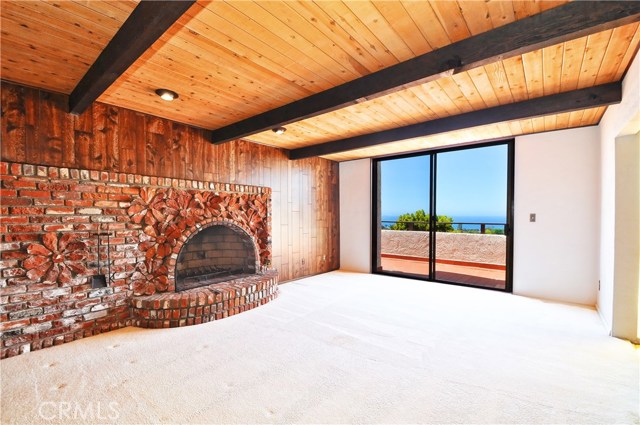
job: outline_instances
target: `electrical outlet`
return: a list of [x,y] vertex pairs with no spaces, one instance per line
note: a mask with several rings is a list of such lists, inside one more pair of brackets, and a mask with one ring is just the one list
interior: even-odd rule
[[536,222],[536,214],[534,213],[530,213],[530,222]]

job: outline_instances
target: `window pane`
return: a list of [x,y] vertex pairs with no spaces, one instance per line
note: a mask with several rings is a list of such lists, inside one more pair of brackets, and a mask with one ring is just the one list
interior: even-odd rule
[[500,145],[487,147],[452,151],[437,154],[436,209],[439,223],[436,227],[436,279],[458,283],[505,289],[506,277],[506,260],[507,238],[505,234],[507,211],[507,187],[508,145]]
[[430,179],[430,156],[426,155],[399,159],[380,161],[380,235],[379,239],[380,247],[379,270],[415,275],[428,276],[429,272],[429,240],[428,223]]

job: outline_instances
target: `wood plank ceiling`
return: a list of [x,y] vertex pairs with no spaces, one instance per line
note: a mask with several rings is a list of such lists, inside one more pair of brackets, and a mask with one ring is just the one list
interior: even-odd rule
[[[210,129],[225,126],[467,38],[562,5],[564,1],[301,1],[201,1],[193,6],[98,99],[103,102]],[[486,65],[287,125],[287,132],[279,136],[269,130],[246,138],[250,141],[288,149],[293,149],[483,109],[621,80],[637,51],[640,40],[640,25],[636,22]],[[2,79],[69,94],[136,5],[135,1],[2,1]],[[596,108],[495,124],[324,156],[339,161],[530,133],[597,124],[606,108]],[[170,103],[158,99],[153,90],[166,87],[179,93],[181,97]]]

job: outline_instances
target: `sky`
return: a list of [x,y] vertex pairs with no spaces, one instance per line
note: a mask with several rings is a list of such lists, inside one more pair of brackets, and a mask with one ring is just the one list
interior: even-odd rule
[[[507,167],[507,145],[494,146],[439,153],[437,157],[437,215],[447,215],[453,217],[504,217],[506,213]],[[417,156],[415,157],[381,161],[381,200],[383,216],[393,216],[422,209],[428,212],[429,206],[429,156]]]

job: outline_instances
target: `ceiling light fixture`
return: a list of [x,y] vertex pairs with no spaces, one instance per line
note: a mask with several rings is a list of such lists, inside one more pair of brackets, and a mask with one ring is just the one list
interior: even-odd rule
[[277,134],[280,135],[286,132],[286,128],[281,126],[279,127],[272,128],[272,131]]
[[180,96],[175,92],[171,90],[165,89],[158,89],[154,92],[164,100],[168,101],[172,101]]

